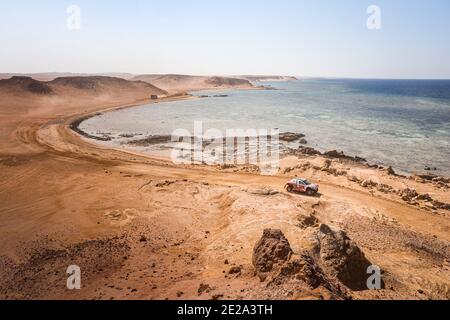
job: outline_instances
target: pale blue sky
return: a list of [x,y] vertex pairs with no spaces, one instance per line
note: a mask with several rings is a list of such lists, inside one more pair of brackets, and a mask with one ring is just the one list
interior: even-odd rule
[[[398,78],[450,78],[450,0],[291,0],[235,0],[108,0],[53,0],[8,1],[0,0],[0,72],[108,72],[216,74],[282,74],[302,76]],[[381,7],[382,27],[378,32],[366,28],[367,8],[371,3]],[[81,9],[81,31],[71,31],[66,27],[67,7],[76,3]]]

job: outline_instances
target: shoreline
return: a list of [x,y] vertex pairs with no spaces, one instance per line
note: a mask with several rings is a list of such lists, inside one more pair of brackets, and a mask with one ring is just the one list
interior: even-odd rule
[[170,102],[181,101],[191,99],[195,99],[199,98],[190,94],[184,95],[177,95],[161,98],[157,100],[147,100],[140,103],[129,105],[128,104],[102,110],[92,112],[85,115],[80,116],[69,121],[68,125],[71,130],[82,136],[92,140],[103,141],[109,141],[112,139],[103,139],[100,137],[94,136],[80,129],[79,127],[81,123],[94,117],[107,113],[135,107],[142,106],[149,104],[154,104],[166,102]]
[[[373,168],[382,170],[386,169],[392,172],[397,176],[410,179],[416,176],[421,177],[431,177],[448,179],[450,176],[433,174],[433,170],[423,170],[423,172],[408,171],[404,171],[384,163],[372,163],[370,160],[363,158],[356,154],[351,156],[347,155],[344,150],[328,150],[318,147],[326,151],[320,151],[314,147],[299,144],[298,149],[293,149],[288,146],[286,151],[280,155],[280,159],[296,154],[311,155],[319,155],[327,157],[331,159],[345,159],[355,163],[365,165],[369,168]],[[106,142],[114,140],[110,137],[101,137],[92,135],[79,128],[82,122],[105,113],[136,107],[143,106],[147,104],[154,104],[168,102],[174,102],[192,99],[202,99],[204,96],[198,96],[193,94],[206,90],[197,90],[186,93],[186,95],[169,97],[156,100],[149,100],[149,103],[144,102],[138,104],[122,106],[115,108],[103,110],[75,119],[69,125],[71,129],[80,135],[90,140]],[[156,154],[151,154],[125,148],[128,151],[141,154],[150,158],[155,157],[159,159],[164,159],[167,161],[171,161],[170,157]],[[252,89],[245,88],[239,89],[230,88],[226,89],[218,88],[217,91],[238,90],[267,90],[269,89],[257,87]],[[158,134],[154,134],[150,137],[165,137],[165,135]],[[285,132],[279,134],[298,134],[304,136],[302,133],[297,133]],[[215,91],[215,89],[209,89],[205,91]],[[116,150],[123,150],[122,149],[111,147]],[[151,145],[156,145],[156,142]]]
[[[82,136],[86,137],[93,140],[104,141],[110,141],[108,140],[103,140],[99,137],[93,136],[80,129],[79,126],[82,122],[94,117],[105,113],[141,106],[148,104],[154,104],[168,102],[173,102],[194,99],[200,99],[205,98],[201,95],[194,95],[194,93],[198,93],[204,91],[219,91],[242,90],[274,90],[264,86],[255,86],[250,88],[208,88],[184,92],[177,93],[161,98],[154,100],[150,99],[142,102],[130,105],[128,104],[111,108],[95,111],[82,116],[83,117],[76,118],[69,123],[70,128],[74,131]],[[220,97],[213,97],[216,98],[222,98]]]
[[[325,166],[313,166],[314,170],[319,170],[334,176],[346,176],[348,180],[370,190],[374,189],[382,193],[390,193],[401,198],[406,203],[415,206],[422,205],[416,199],[424,199],[434,204],[427,209],[431,209],[436,212],[436,208],[446,210],[450,210],[450,202],[444,202],[431,198],[428,193],[424,194],[419,194],[413,188],[410,195],[409,187],[404,190],[394,188],[384,183],[375,182],[370,179],[359,178],[352,176],[348,176],[346,170],[331,168],[331,163],[335,161],[343,163],[355,168],[362,167],[387,176],[397,179],[411,180],[424,184],[429,184],[438,185],[448,189],[450,182],[450,178],[428,174],[420,174],[412,173],[410,176],[397,173],[391,166],[387,167],[386,166],[370,164],[367,160],[358,156],[348,156],[342,151],[333,150],[325,152],[321,152],[311,147],[305,146],[301,146],[297,149],[292,149],[288,148],[285,153],[280,156],[280,167],[278,172],[273,175],[275,177],[285,176],[287,172],[288,174],[302,167],[299,165],[282,170],[282,162],[292,156],[296,157],[299,161],[303,158],[315,157],[325,160]],[[258,170],[254,168],[259,165],[251,164],[234,164],[230,165],[224,164],[213,164],[209,165],[205,163],[175,164],[170,158],[163,155],[154,155],[144,152],[127,149],[120,149],[107,146],[106,148],[112,150],[129,154],[133,154],[151,160],[160,160],[175,167],[194,166],[199,166],[215,170],[218,166],[221,168],[244,168],[245,171],[254,174],[261,174]],[[129,105],[98,112],[91,115],[117,110],[134,107],[140,105]],[[79,135],[85,137],[89,140],[88,143],[96,145],[95,141],[105,141],[97,139],[89,139],[87,132],[86,135]],[[304,134],[286,132],[288,138],[298,135],[301,139]],[[184,99],[177,98],[169,101],[180,101]],[[197,96],[189,95],[188,98],[200,98]],[[77,123],[79,119],[76,119],[70,123]],[[77,133],[70,125],[69,129]],[[155,101],[152,103],[166,102],[165,101]],[[306,168],[311,167],[307,161]]]

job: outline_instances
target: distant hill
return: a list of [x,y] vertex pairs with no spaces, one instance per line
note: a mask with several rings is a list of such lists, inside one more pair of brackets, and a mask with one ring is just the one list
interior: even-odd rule
[[128,92],[135,90],[146,92],[148,96],[153,95],[165,95],[168,93],[146,82],[140,81],[131,81],[119,78],[102,76],[74,77],[60,77],[50,81],[42,81],[36,80],[30,77],[18,76],[14,76],[9,79],[0,80],[0,92],[4,94],[11,94],[16,95],[31,94],[45,96],[72,94],[79,95],[86,94],[95,96],[101,94],[116,94]]
[[141,87],[145,88],[149,90],[149,94],[159,95],[163,95],[167,94],[167,92],[153,85],[143,81],[131,81],[120,78],[113,77],[99,76],[91,76],[87,77],[67,77],[57,78],[47,83],[51,86],[62,88],[64,87],[68,87],[81,90],[110,90],[114,88],[120,90],[132,88]]
[[36,80],[43,81],[50,81],[62,77],[78,77],[99,76],[103,76],[120,78],[128,80],[135,76],[129,73],[113,73],[115,72],[107,73],[95,73],[91,74],[87,73],[78,73],[60,72],[62,73],[56,72],[48,72],[46,73],[0,73],[0,79],[8,79],[15,76],[24,77],[30,77]]
[[203,76],[181,75],[174,74],[158,75],[150,74],[148,75],[139,75],[132,78],[132,80],[141,80],[152,84],[159,88],[167,91],[170,93],[175,93],[199,90],[213,89],[218,88],[252,88],[253,86],[248,80],[244,79],[226,77],[212,76]]
[[14,76],[9,79],[5,80],[0,80],[0,91],[7,92],[14,94],[26,93],[43,95],[47,95],[54,94],[53,89],[46,83],[33,79],[30,77],[18,76]]
[[248,80],[254,82],[274,81],[293,81],[298,80],[296,77],[292,76],[286,76],[266,75],[260,76],[250,75],[244,75],[240,76],[236,76],[236,77]]
[[[119,73],[115,72],[99,73],[81,73],[59,72],[48,72],[44,73],[0,73],[0,79],[8,79],[14,76],[25,77],[30,77],[36,80],[43,81],[49,81],[63,77],[78,77],[101,76],[121,78],[127,80],[135,78],[139,80],[144,77],[148,79],[153,78],[166,78],[176,82],[182,80],[197,80],[201,81],[210,78],[215,78],[210,76],[197,76],[174,74],[150,74],[136,75],[129,73]],[[229,78],[234,79],[243,79],[254,82],[267,81],[288,81],[297,80],[297,78],[292,76],[268,75],[238,75],[229,77],[221,76],[219,78],[225,79]]]
[[113,91],[122,92],[133,87],[139,86],[143,89],[148,90],[150,95],[161,95],[183,93],[193,91],[225,88],[234,88],[239,89],[254,88],[253,82],[276,81],[291,81],[297,78],[290,76],[259,76],[249,75],[228,77],[222,76],[201,76],[174,74],[152,74],[134,75],[127,73],[104,73],[99,75],[91,74],[63,73],[38,73],[25,75],[21,74],[5,73],[0,75],[0,89],[8,88],[9,92],[37,94],[44,95],[61,94],[63,90],[74,90],[95,91],[100,94],[103,91]]

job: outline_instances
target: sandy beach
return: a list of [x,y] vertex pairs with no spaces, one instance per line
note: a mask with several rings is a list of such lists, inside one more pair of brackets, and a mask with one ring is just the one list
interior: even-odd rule
[[[93,114],[147,103],[191,98],[179,93],[206,88],[189,78],[184,84],[171,77],[159,78],[160,87],[145,82],[149,75],[130,80],[102,77],[80,77],[46,83],[25,78],[0,81],[0,233],[2,237],[0,248],[0,299],[450,299],[450,198],[448,177],[419,176],[403,177],[388,168],[373,167],[335,152],[317,154],[306,147],[282,158],[280,172],[274,176],[263,176],[252,166],[176,165],[165,159],[104,147],[72,130],[72,124]],[[291,257],[262,276],[255,259],[255,247],[266,229],[280,229],[292,250]],[[378,265],[382,270],[384,289],[374,291],[361,289],[361,279],[349,278],[348,273],[359,274],[366,263]],[[314,197],[288,193],[284,188],[285,182],[295,176],[311,179],[320,185],[320,194]],[[69,291],[66,287],[68,265],[79,265],[82,269],[82,290]],[[250,88],[243,80],[225,81],[219,76],[207,82],[213,87]],[[341,241],[356,254],[334,248]],[[159,99],[150,101],[150,95],[161,95]]]

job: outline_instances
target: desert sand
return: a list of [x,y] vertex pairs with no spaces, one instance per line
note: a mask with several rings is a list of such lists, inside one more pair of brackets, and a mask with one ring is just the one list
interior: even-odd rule
[[[218,78],[184,78],[181,83],[171,75],[143,77],[137,82],[105,77],[82,77],[57,79],[44,83],[26,77],[0,81],[0,299],[351,299],[450,299],[450,232],[448,179],[422,176],[402,177],[385,168],[375,168],[333,152],[326,155],[319,155],[308,149],[295,152],[282,160],[279,175],[262,176],[251,166],[207,166],[175,165],[168,160],[103,147],[73,131],[70,125],[79,119],[100,112],[149,102],[150,95],[161,95],[161,100],[190,98],[185,95],[172,97],[171,93],[217,87],[248,87],[248,83]],[[320,194],[315,197],[287,193],[283,188],[286,181],[296,175],[320,183]],[[382,269],[383,290],[364,289],[364,270],[371,263]],[[68,265],[79,265],[82,271],[82,289],[71,291],[66,288]]]

